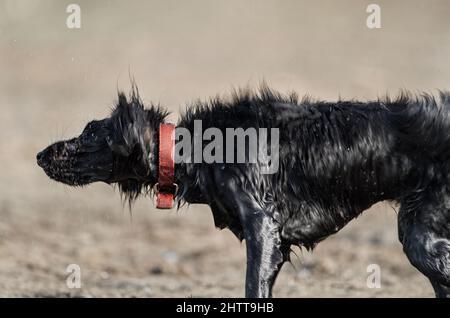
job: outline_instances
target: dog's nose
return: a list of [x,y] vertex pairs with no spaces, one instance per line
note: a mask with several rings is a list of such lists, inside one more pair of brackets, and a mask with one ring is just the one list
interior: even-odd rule
[[43,158],[44,160],[44,151],[42,151],[38,153],[36,157],[37,161],[37,164],[41,167],[45,166],[44,165]]

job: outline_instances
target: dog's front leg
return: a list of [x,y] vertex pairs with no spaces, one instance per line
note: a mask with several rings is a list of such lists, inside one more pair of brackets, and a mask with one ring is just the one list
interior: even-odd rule
[[272,288],[278,273],[282,266],[284,261],[284,256],[281,250],[281,243],[278,225],[274,221],[271,216],[265,215],[265,212],[261,210],[248,210],[240,212],[245,214],[244,221],[244,234],[246,242],[247,258],[246,286],[245,291],[246,297],[255,298],[272,297]]
[[247,266],[245,296],[254,298],[259,297],[272,297],[272,288],[278,273],[282,266],[290,249],[290,245],[283,244],[280,235],[281,231],[279,223],[275,219],[275,212],[271,211],[265,207],[259,201],[251,188],[245,188],[236,173],[223,170],[218,170],[215,175],[215,182],[221,186],[221,191],[217,193],[216,202],[220,202],[224,209],[231,211],[231,214],[238,215],[246,243],[247,257]]

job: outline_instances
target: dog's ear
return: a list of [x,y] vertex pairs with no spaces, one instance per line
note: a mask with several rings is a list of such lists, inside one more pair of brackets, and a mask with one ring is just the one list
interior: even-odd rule
[[124,157],[128,157],[131,154],[132,150],[123,140],[121,141],[115,140],[109,136],[107,136],[106,139],[108,145],[112,151],[116,154]]

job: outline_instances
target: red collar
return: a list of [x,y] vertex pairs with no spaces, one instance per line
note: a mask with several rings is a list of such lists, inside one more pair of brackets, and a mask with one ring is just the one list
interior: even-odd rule
[[178,189],[178,187],[174,179],[175,161],[174,163],[175,140],[175,125],[163,123],[165,124],[160,124],[159,131],[159,159],[158,182],[155,186],[156,202],[156,207],[159,209],[171,209],[174,204],[174,198]]

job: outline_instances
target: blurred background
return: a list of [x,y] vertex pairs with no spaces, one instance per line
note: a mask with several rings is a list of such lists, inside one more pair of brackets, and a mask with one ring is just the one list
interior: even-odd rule
[[[194,205],[179,211],[157,211],[149,198],[141,198],[130,213],[114,188],[104,184],[75,189],[50,181],[35,163],[35,154],[52,142],[79,134],[90,119],[107,117],[119,90],[129,91],[131,75],[136,79],[144,102],[158,102],[172,110],[171,120],[176,120],[180,109],[192,100],[227,93],[234,87],[245,86],[256,87],[263,79],[280,92],[292,91],[332,100],[343,98],[373,99],[386,93],[395,94],[400,89],[435,91],[450,88],[450,2],[443,0],[414,1],[410,0],[281,1],[271,0],[102,1],[0,0],[0,296],[169,297],[244,296],[245,248],[228,230],[216,231],[208,207]],[[276,297],[392,297],[430,297],[434,295],[427,281],[408,262],[397,239],[396,210],[382,202],[352,222],[341,232],[322,243],[311,253],[297,249],[292,264],[286,264],[273,291]],[[66,8],[71,2],[81,6],[81,29],[68,29]],[[368,29],[366,8],[371,2],[381,6],[381,29]],[[68,264],[80,265],[82,289],[69,289],[66,284]],[[368,264],[378,264],[381,269],[381,288],[367,288]]]

